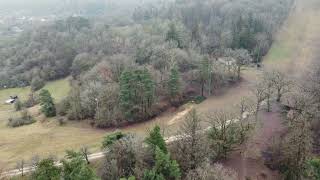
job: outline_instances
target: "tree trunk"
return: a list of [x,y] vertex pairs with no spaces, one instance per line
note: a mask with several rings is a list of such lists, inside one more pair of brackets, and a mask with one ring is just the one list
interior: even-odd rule
[[210,71],[209,77],[210,75],[209,79],[209,83],[208,87],[209,85],[208,92],[208,96],[211,96],[212,90],[212,86],[211,88],[212,84],[212,75]]
[[270,95],[268,95],[267,98],[267,112],[270,112],[271,110],[271,108],[270,105],[271,107],[270,102]]
[[241,71],[241,67],[242,66],[238,65],[237,73],[237,77],[239,81],[241,77],[240,78]]
[[204,97],[204,83],[202,83],[201,90],[201,96]]
[[90,162],[88,158],[88,156],[89,155],[85,154],[85,158],[87,162],[87,164],[90,164]]
[[280,102],[281,98],[281,96],[282,96],[280,91],[282,90],[278,90],[277,96],[277,100],[275,101]]
[[260,102],[258,102],[256,108],[256,112],[255,117],[256,115],[255,119],[256,117],[256,123],[258,120],[258,115],[260,107]]

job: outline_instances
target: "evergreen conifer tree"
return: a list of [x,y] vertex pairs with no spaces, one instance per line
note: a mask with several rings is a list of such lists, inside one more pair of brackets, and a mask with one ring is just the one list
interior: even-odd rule
[[119,98],[120,102],[120,106],[122,110],[126,117],[130,117],[132,115],[132,111],[131,111],[133,106],[134,90],[132,86],[131,86],[133,74],[129,71],[125,71],[121,74],[120,79],[120,96]]
[[177,180],[181,178],[181,174],[180,169],[178,164],[175,160],[171,160],[170,158],[170,154],[164,152],[158,147],[156,147],[155,156],[155,164],[152,170],[146,170],[144,175],[143,180],[162,180],[166,179],[167,180]]
[[32,175],[32,179],[37,180],[60,180],[61,176],[60,178],[61,169],[60,168],[55,166],[54,161],[53,159],[44,159],[37,163],[37,166],[33,174]]
[[40,96],[40,100],[41,112],[43,112],[44,113],[46,117],[54,117],[56,114],[56,110],[55,105],[53,101],[53,97],[52,99],[50,92],[47,90],[43,89],[42,91],[41,89],[39,96]]
[[168,83],[168,89],[171,101],[172,100],[173,100],[177,98],[180,94],[181,88],[181,86],[179,78],[179,72],[176,66],[174,66],[171,70],[171,72]]
[[120,78],[120,106],[126,117],[133,119],[136,117],[145,118],[148,114],[150,109],[153,104],[154,100],[154,83],[152,79],[150,74],[147,69],[142,70],[128,71],[123,72]]
[[178,48],[182,49],[183,47],[182,37],[181,37],[180,33],[177,28],[175,24],[173,23],[172,22],[169,26],[169,29],[166,36],[166,41],[173,41],[177,43]]
[[160,127],[158,126],[159,125],[155,126],[153,130],[148,134],[150,135],[146,138],[145,142],[155,151],[157,147],[162,151],[165,153],[169,152],[167,150],[167,149],[165,141],[160,131],[161,131]]

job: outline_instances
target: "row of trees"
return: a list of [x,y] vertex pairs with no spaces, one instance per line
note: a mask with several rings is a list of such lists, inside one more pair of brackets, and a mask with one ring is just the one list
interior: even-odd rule
[[286,75],[281,71],[280,70],[272,69],[273,70],[268,70],[264,71],[261,79],[254,85],[252,89],[252,93],[255,97],[255,104],[256,120],[258,120],[258,114],[262,103],[266,101],[267,108],[267,112],[270,112],[272,103],[271,102],[273,98],[273,96],[275,96],[276,102],[281,102],[283,96],[289,93],[291,89],[293,86],[293,81]]
[[[273,168],[278,169],[283,173],[285,179],[295,180],[306,179],[319,179],[319,161],[315,156],[319,147],[318,141],[319,133],[319,89],[317,88],[319,84],[319,62],[314,61],[310,70],[299,79],[295,79],[295,81],[289,81],[280,73],[269,72],[264,76],[266,80],[265,87],[267,93],[266,98],[269,102],[271,92],[276,92],[276,100],[279,101],[282,99],[282,94],[287,93],[285,99],[282,103],[287,113],[285,118],[286,132],[276,137],[273,144],[270,148],[270,152],[273,157],[266,162]],[[271,90],[268,90],[270,86],[275,87]]]

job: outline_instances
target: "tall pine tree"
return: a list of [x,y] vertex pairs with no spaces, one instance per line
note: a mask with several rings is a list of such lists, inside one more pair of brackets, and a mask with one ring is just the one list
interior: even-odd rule
[[133,76],[132,72],[128,71],[125,71],[121,74],[120,79],[120,96],[119,98],[120,102],[120,106],[125,116],[128,117],[132,116],[132,108],[134,104],[133,97],[134,99],[134,90],[131,84],[132,82],[132,76]]
[[145,70],[125,71],[123,72],[120,78],[120,106],[122,110],[126,117],[130,119],[141,118],[146,118],[149,114],[149,112],[154,102],[154,83],[152,78],[150,74],[147,69],[143,69]]
[[172,70],[171,68],[171,72],[168,83],[168,90],[171,101],[172,101],[176,100],[179,96],[181,92],[181,86],[180,81],[179,72],[176,66],[173,66]]
[[211,81],[210,76],[211,71],[210,66],[209,60],[207,57],[205,58],[200,62],[199,69],[199,79],[201,87],[201,96],[204,96],[204,92],[206,84],[210,81]]
[[183,47],[183,43],[182,39],[181,34],[178,30],[175,24],[174,23],[170,23],[168,32],[167,33],[166,37],[166,41],[173,41],[177,43],[178,48],[182,49]]
[[46,117],[54,117],[56,114],[56,110],[53,100],[49,91],[45,89],[43,89],[42,91],[41,89],[39,96],[40,96],[40,100],[41,112],[43,112],[44,113]]
[[166,153],[165,153],[158,147],[157,146],[155,153],[155,164],[152,170],[146,170],[144,174],[143,180],[177,180],[181,178],[181,174],[180,169],[178,164],[175,160],[171,160],[170,158],[170,154]]
[[165,153],[169,152],[167,150],[167,149],[165,141],[160,131],[161,131],[160,127],[158,126],[159,125],[155,126],[153,130],[149,133],[149,135],[145,140],[145,141],[153,150],[154,152],[158,146],[159,149]]
[[166,143],[163,137],[160,132],[161,130],[159,126],[155,126],[153,130],[149,133],[149,135],[145,140],[146,144],[148,144],[148,146],[152,148],[152,151],[154,155],[155,161],[153,168],[149,170],[145,170],[144,175],[142,179],[145,180],[177,180],[181,178],[181,174],[180,169],[178,164],[175,160],[171,160],[170,155],[167,150]]

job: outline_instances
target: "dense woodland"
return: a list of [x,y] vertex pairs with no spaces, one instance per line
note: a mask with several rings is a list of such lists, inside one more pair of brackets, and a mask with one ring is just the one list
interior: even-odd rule
[[241,66],[260,62],[262,58],[267,52],[273,40],[273,36],[288,15],[292,1],[288,0],[277,1],[273,0],[262,3],[256,0],[226,1],[194,1],[181,0],[173,2],[163,2],[156,6],[149,5],[139,6],[129,16],[131,20],[121,21],[116,20],[105,22],[100,18],[71,17],[24,33],[13,43],[0,49],[0,87],[17,87],[31,85],[34,91],[38,90],[48,81],[70,76],[72,89],[68,98],[57,107],[58,114],[75,120],[88,119],[94,119],[93,124],[99,127],[106,127],[148,119],[172,105],[178,105],[184,101],[194,98],[200,100],[204,96],[213,94],[217,89],[240,80]]

